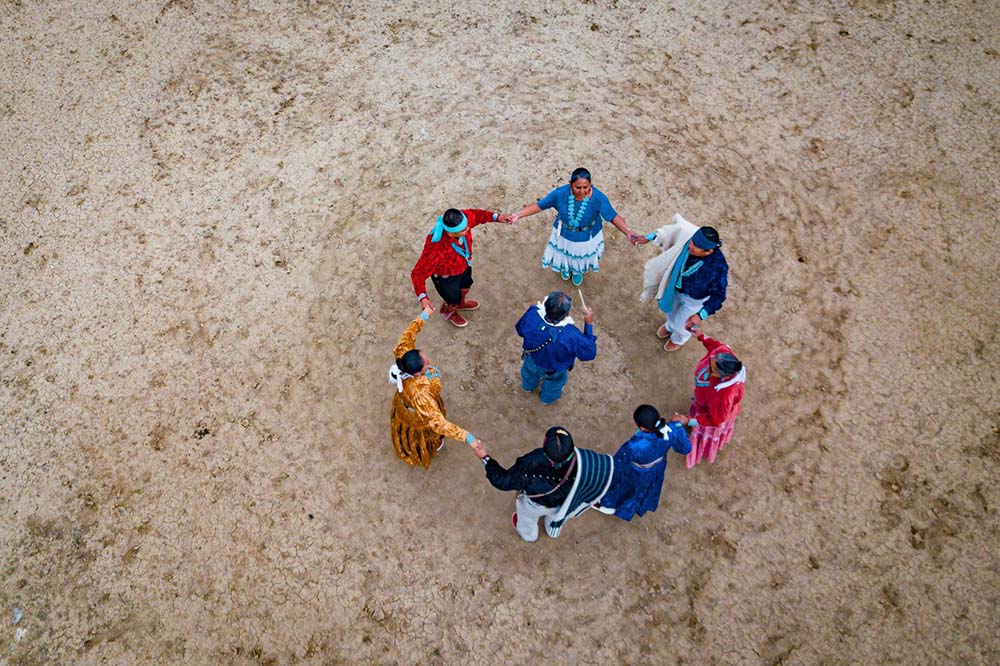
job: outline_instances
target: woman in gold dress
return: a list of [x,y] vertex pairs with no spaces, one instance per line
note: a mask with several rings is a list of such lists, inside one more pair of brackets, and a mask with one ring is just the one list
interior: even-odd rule
[[447,420],[445,408],[441,395],[441,374],[424,353],[415,348],[415,341],[430,313],[426,310],[410,322],[394,349],[395,362],[390,368],[388,380],[398,388],[391,406],[390,421],[391,437],[397,456],[410,465],[420,465],[427,469],[433,457],[442,446],[445,437],[463,441],[471,445],[478,441],[474,435]]

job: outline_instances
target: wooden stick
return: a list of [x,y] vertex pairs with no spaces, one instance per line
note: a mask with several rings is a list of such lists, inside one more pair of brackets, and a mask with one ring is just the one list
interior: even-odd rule
[[581,303],[584,309],[588,309],[587,308],[582,292],[582,290],[578,288],[578,293],[580,297]]

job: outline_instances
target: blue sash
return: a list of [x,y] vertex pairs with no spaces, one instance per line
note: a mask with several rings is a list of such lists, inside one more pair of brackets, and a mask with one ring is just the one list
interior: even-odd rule
[[458,243],[452,241],[451,246],[457,254],[466,260],[467,266],[471,266],[471,255],[466,246],[466,240],[464,236],[459,239]]

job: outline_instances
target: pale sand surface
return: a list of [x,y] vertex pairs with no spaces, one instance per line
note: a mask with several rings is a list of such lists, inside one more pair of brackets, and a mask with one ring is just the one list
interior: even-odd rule
[[[571,664],[997,664],[1000,660],[998,371],[1000,120],[1000,2],[638,2],[200,3],[49,3],[0,1],[0,512],[0,664]],[[627,220],[646,232],[678,213],[721,229],[731,267],[730,300],[705,329],[731,344],[748,365],[751,381],[735,437],[716,463],[688,470],[672,456],[659,511],[628,523],[592,513],[568,524],[560,539],[523,544],[509,526],[514,497],[491,489],[467,447],[451,441],[427,473],[396,460],[387,435],[390,348],[416,310],[408,275],[432,219],[448,206],[512,209],[542,195],[583,164]],[[476,230],[475,294],[484,304],[465,331],[432,320],[419,343],[442,369],[449,414],[508,465],[556,422],[572,429],[581,445],[611,452],[632,433],[631,410],[642,401],[670,410],[686,407],[698,343],[669,356],[657,350],[658,310],[636,301],[649,248],[633,249],[612,229],[600,274],[584,284],[597,320],[600,356],[576,369],[563,400],[547,409],[518,389],[515,322],[525,306],[565,283],[538,267],[550,216]]]

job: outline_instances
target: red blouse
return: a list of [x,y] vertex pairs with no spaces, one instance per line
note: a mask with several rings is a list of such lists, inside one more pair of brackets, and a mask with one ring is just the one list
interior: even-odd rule
[[700,340],[708,352],[699,362],[695,371],[695,383],[691,414],[703,426],[718,426],[734,420],[741,410],[740,404],[744,394],[744,383],[737,383],[718,391],[714,387],[723,381],[711,375],[709,365],[711,356],[723,353],[733,353],[730,347],[707,336],[702,336]]
[[[427,235],[422,253],[410,274],[415,293],[419,298],[426,294],[426,281],[431,275],[450,276],[462,274],[469,265],[466,259],[455,250],[453,244],[459,241],[444,233],[439,241],[435,243],[431,241],[431,234]],[[468,226],[464,237],[469,261],[471,261],[472,243],[471,229],[479,225],[493,221],[494,212],[480,209],[466,209],[462,210],[468,220]]]

